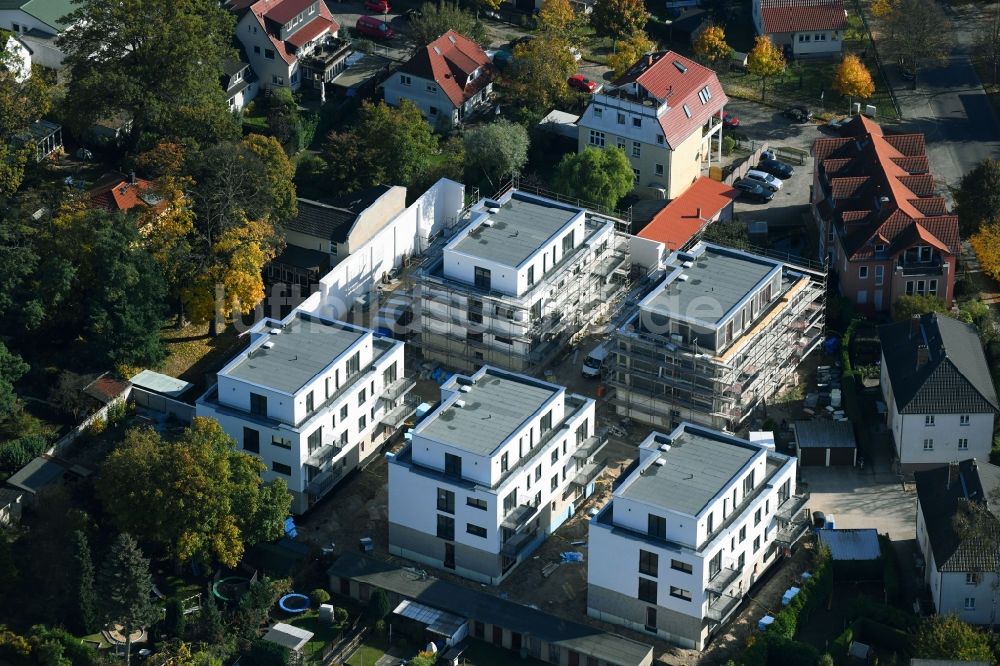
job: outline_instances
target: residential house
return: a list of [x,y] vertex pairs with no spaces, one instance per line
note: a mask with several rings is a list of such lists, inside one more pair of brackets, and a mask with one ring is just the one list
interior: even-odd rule
[[217,381],[196,403],[197,415],[216,419],[233,439],[240,450],[259,456],[266,466],[265,480],[284,478],[293,496],[292,511],[302,514],[353,470],[367,464],[414,410],[405,397],[414,382],[404,376],[403,343],[374,336],[371,330],[295,310],[283,320],[263,319],[249,330],[250,344],[218,372]]
[[785,382],[794,379],[797,364],[821,341],[824,325],[825,274],[821,271],[699,241],[690,251],[675,252],[668,258],[665,277],[644,299],[613,335],[613,358],[609,359],[609,384],[615,388],[614,403],[619,414],[669,430],[686,421],[720,429],[736,430],[758,404],[774,395]]
[[637,233],[638,237],[663,243],[668,252],[686,248],[699,238],[710,224],[717,223],[725,224],[732,221],[734,204],[738,192],[729,185],[704,177],[699,177],[686,191],[671,201],[654,215],[648,224]]
[[593,491],[593,482],[602,468],[587,463],[603,444],[595,436],[595,402],[544,381],[486,366],[469,376],[454,375],[442,386],[440,403],[408,433],[409,444],[389,459],[389,553],[489,584],[498,584],[572,514],[579,503]]
[[625,236],[615,230],[615,221],[580,208],[511,189],[498,199],[482,199],[468,210],[442,249],[433,253],[414,277],[423,356],[453,368],[469,372],[486,363],[521,372],[533,370],[554,358],[574,334],[607,311],[623,294],[629,270]]
[[112,212],[119,212],[140,211],[151,208],[159,212],[166,208],[168,203],[157,193],[155,183],[135,176],[134,171],[127,175],[117,172],[110,172],[101,177],[97,184],[87,192],[88,202],[92,208],[104,208]]
[[[1000,569],[1000,557],[996,545],[1000,536],[1000,525],[996,518],[998,497],[994,494],[1000,487],[1000,468],[974,458],[967,458],[915,473],[918,503],[916,518],[917,543],[923,558],[923,581],[929,588],[935,612],[942,615],[953,614],[963,621],[975,625],[996,625],[999,594],[997,573]],[[971,520],[988,535],[985,539],[962,533],[962,519]]]
[[644,55],[624,75],[594,94],[579,121],[578,147],[581,152],[588,147],[618,147],[625,151],[634,171],[637,188],[653,188],[662,198],[673,199],[681,195],[712,162],[712,143],[717,151],[717,162],[721,161],[722,119],[727,98],[715,73],[703,65],[671,51]]
[[262,88],[287,88],[297,91],[308,79],[310,87],[319,88],[321,82],[330,80],[343,69],[343,61],[349,53],[347,44],[337,39],[340,27],[325,3],[320,0],[258,0],[252,3],[238,2],[230,6],[242,14],[237,23],[236,35]]
[[298,215],[284,226],[286,246],[282,253],[269,263],[266,274],[269,280],[308,286],[317,282],[330,269],[360,247],[406,208],[406,187],[379,185],[352,194],[320,201],[297,198]]
[[432,126],[450,127],[461,123],[467,115],[488,101],[497,72],[490,59],[479,45],[451,30],[418,51],[383,83],[384,97],[387,104],[397,107],[404,98],[414,103]]
[[134,118],[130,112],[119,111],[97,119],[86,131],[86,138],[88,145],[94,145],[98,147],[117,146],[128,137],[132,130],[134,123]]
[[997,395],[986,359],[975,328],[945,315],[931,313],[882,326],[878,330],[881,346],[881,390],[887,409],[886,421],[892,433],[898,461],[906,471],[931,467],[966,458],[988,460],[992,445],[995,417],[998,411]]
[[72,0],[0,0],[0,29],[11,30],[31,51],[32,63],[52,69],[61,69],[65,55],[56,44],[56,39],[70,25],[63,19],[77,8]]
[[842,52],[844,34],[848,27],[847,15],[842,0],[752,0],[752,15],[757,34],[771,37],[773,43],[782,48],[786,55],[794,58],[809,57],[839,57]]
[[639,446],[637,459],[614,490],[611,499],[590,521],[588,533],[587,615],[649,634],[686,648],[699,649],[727,622],[755,582],[808,530],[807,494],[797,494],[796,458],[775,453],[773,447],[684,422],[668,435],[653,431]]
[[8,488],[0,487],[0,527],[6,527],[19,524],[22,515],[24,491]]
[[229,109],[234,112],[240,112],[256,97],[258,90],[258,81],[249,64],[239,60],[227,59],[223,64],[223,73],[220,83],[225,92]]
[[30,78],[32,63],[31,51],[18,35],[0,28],[0,61],[5,68],[11,71],[16,83],[22,83]]
[[831,271],[836,274],[839,292],[864,309],[880,312],[889,311],[895,299],[902,295],[937,295],[950,307],[952,302],[956,261],[959,250],[958,218],[947,211],[945,200],[936,194],[936,186],[930,170],[923,134],[884,134],[879,125],[863,116],[856,116],[843,130],[843,137],[818,139],[812,148],[815,161],[812,208],[819,232],[819,256],[829,259]]

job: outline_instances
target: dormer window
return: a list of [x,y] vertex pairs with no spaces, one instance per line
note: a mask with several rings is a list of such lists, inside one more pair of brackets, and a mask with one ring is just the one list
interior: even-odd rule
[[875,245],[874,249],[877,254],[879,254],[884,253],[886,249],[886,245],[880,243]]
[[711,98],[711,92],[708,86],[706,86],[700,90],[698,94],[699,98],[704,106]]

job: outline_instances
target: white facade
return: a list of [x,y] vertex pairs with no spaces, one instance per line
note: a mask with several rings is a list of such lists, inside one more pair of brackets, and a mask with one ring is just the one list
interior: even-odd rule
[[[646,632],[684,647],[701,649],[710,635],[725,622],[754,582],[804,531],[803,509],[807,496],[796,496],[795,458],[774,453],[770,446],[753,443],[691,424],[683,424],[668,436],[653,432],[639,447],[639,466],[615,489],[612,500],[589,523],[588,616]],[[697,483],[703,468],[717,465],[721,469],[739,468],[720,485],[718,475],[705,474],[705,485],[697,490],[709,499],[694,513],[670,504],[668,491],[659,498],[649,484],[667,489],[677,482],[670,466],[675,465]],[[725,461],[730,446],[735,463]],[[647,484],[639,491],[637,483]]]
[[[9,30],[17,35],[31,50],[30,62],[52,69],[61,69],[63,60],[65,56],[54,42],[61,32],[61,27],[44,21],[22,9],[0,9],[0,29]],[[74,7],[67,2],[66,13],[73,11]]]
[[[259,456],[267,468],[263,479],[284,478],[294,496],[293,511],[301,514],[352,470],[363,464],[392,435],[405,416],[413,412],[404,396],[414,383],[404,377],[403,344],[375,337],[371,331],[294,310],[284,321],[262,320],[250,330],[251,344],[218,373],[218,384],[197,401],[197,415],[216,418],[241,449]],[[289,382],[277,376],[269,382],[262,358],[279,353],[296,373],[297,380]],[[333,332],[347,341],[329,358],[317,358],[315,353]]]
[[16,36],[9,35],[3,49],[8,55],[9,60],[7,64],[8,69],[12,72],[17,83],[22,83],[30,78],[32,62],[31,54],[24,44]]
[[453,126],[459,124],[466,114],[470,113],[475,107],[485,102],[492,93],[493,86],[491,82],[457,107],[434,80],[422,78],[412,74],[396,72],[382,83],[385,102],[391,106],[398,106],[403,99],[408,100],[418,107],[430,125],[437,127],[440,122]]
[[[442,388],[442,402],[411,431],[411,443],[389,463],[389,552],[432,566],[450,569],[461,576],[496,585],[574,511],[574,506],[593,490],[593,480],[602,470],[587,462],[601,446],[595,436],[595,401],[565,392],[565,388],[524,376],[484,367],[469,377],[454,376]],[[504,390],[516,395],[519,386],[547,395],[541,406],[507,433],[495,448],[480,449],[440,440],[434,422],[451,421],[455,410],[471,410],[479,399],[478,388],[499,378],[506,383]],[[499,405],[483,404],[476,419],[502,418]]]

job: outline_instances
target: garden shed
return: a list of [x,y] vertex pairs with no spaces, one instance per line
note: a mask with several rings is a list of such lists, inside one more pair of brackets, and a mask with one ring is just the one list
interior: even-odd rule
[[883,571],[881,559],[881,547],[876,529],[819,529],[817,533],[819,540],[830,549],[834,577],[838,580],[872,580],[881,578]]
[[801,466],[814,466],[855,465],[857,461],[857,448],[853,426],[850,421],[816,420],[795,421],[794,426],[796,452]]

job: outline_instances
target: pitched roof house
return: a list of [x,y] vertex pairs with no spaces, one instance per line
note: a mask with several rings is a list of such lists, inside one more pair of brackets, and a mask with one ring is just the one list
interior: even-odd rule
[[733,205],[738,193],[731,186],[705,177],[701,177],[682,194],[670,202],[651,219],[650,223],[637,233],[638,237],[661,242],[670,251],[683,249],[691,245],[711,223],[727,223],[731,221],[733,212]]
[[77,8],[71,0],[0,0],[0,29],[11,30],[24,42],[31,52],[32,62],[53,69],[61,69],[64,55],[56,43],[57,37],[70,25],[63,19]]
[[987,460],[992,444],[994,418],[1000,407],[987,362],[974,327],[943,315],[931,313],[879,327],[879,336],[882,349],[881,370],[881,386],[899,461],[907,471],[942,464],[965,457]]
[[953,295],[955,260],[959,250],[958,218],[947,211],[945,199],[937,195],[922,134],[885,134],[878,124],[863,116],[858,116],[846,126],[842,137],[818,139],[813,146],[815,164],[812,200],[814,217],[819,228],[819,255],[831,259],[831,269],[838,273],[840,292],[864,308],[886,312],[899,295],[936,295],[950,306]]
[[88,191],[89,202],[92,208],[102,207],[114,212],[126,212],[135,209],[152,208],[159,211],[167,207],[167,202],[156,193],[153,182],[135,176],[134,172],[128,175],[116,172],[110,172],[103,177],[94,188]]
[[249,64],[240,60],[230,59],[223,62],[223,73],[220,79],[220,85],[226,93],[228,105],[231,111],[240,111],[251,101],[255,98],[259,87],[258,81]]
[[385,102],[396,107],[404,98],[414,103],[431,124],[449,122],[453,125],[460,123],[468,113],[487,101],[497,72],[489,57],[478,44],[454,31],[450,30],[434,41],[419,50],[383,84]]
[[787,55],[795,57],[818,57],[839,55],[842,51],[843,33],[848,27],[847,17],[842,0],[754,0],[752,7],[753,19],[758,34],[770,36],[773,42],[784,49]]

